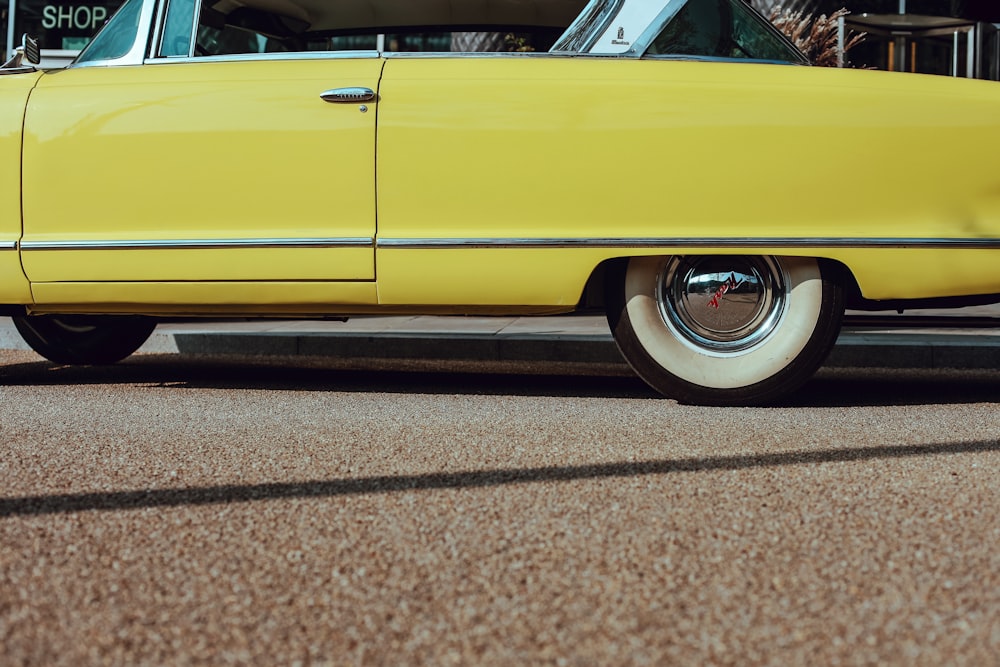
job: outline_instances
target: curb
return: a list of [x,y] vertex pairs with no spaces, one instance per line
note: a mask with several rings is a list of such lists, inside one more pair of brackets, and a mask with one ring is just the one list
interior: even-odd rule
[[[360,330],[344,331],[316,324],[296,330],[285,323],[205,325],[164,325],[138,351],[147,354],[182,354],[212,356],[320,357],[350,359],[504,362],[538,362],[615,365],[628,368],[604,324],[592,322],[554,319],[531,321],[530,326],[516,325],[463,319],[451,321],[433,318],[426,320],[389,322],[407,329],[399,332],[386,328],[365,328],[370,324],[381,326],[382,320],[359,321]],[[945,369],[1000,370],[1000,328],[881,329],[845,327],[824,366],[899,369]],[[0,349],[21,350],[29,349],[9,321],[0,320]]]
[[[610,336],[575,335],[569,336],[436,333],[432,335],[410,334],[364,334],[308,333],[290,334],[269,332],[265,333],[177,333],[172,335],[178,353],[196,355],[302,356],[392,360],[411,359],[450,361],[539,361],[569,363],[594,363],[627,365]],[[844,331],[824,365],[828,367],[849,367],[1000,370],[1000,335],[968,334],[879,334]]]
[[610,336],[583,336],[465,334],[447,333],[427,334],[363,334],[310,333],[294,334],[258,333],[188,334],[179,333],[174,336],[178,352],[185,354],[206,355],[300,356],[385,359],[419,359],[449,361],[531,361],[626,364]]
[[982,370],[1000,370],[1000,335],[975,333],[960,334],[924,333],[876,333],[847,331],[841,335],[824,366],[829,367],[847,367],[953,369]]

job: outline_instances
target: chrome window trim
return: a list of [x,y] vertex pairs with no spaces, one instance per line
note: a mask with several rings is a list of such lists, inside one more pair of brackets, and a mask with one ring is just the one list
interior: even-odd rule
[[170,0],[162,0],[157,3],[156,15],[153,26],[153,32],[150,39],[146,53],[146,59],[152,56],[159,50],[163,29],[165,25],[166,8]]
[[298,238],[292,239],[270,238],[248,239],[189,239],[167,240],[92,240],[32,241],[21,241],[21,247],[23,251],[84,250],[177,250],[200,249],[281,249],[320,248],[373,248],[375,240],[370,237],[341,237],[337,238]]
[[[149,36],[149,42],[138,50],[134,44],[132,51],[121,59],[83,63],[77,67],[131,64],[153,64],[191,62],[271,61],[276,60],[311,60],[331,58],[366,58],[389,57],[399,58],[472,57],[540,57],[550,55],[564,56],[586,54],[625,4],[627,0],[591,0],[581,13],[557,40],[552,49],[546,52],[459,53],[451,52],[386,52],[375,50],[353,51],[331,51],[249,54],[230,54],[211,56],[198,56],[194,54],[199,13],[202,2],[198,1],[194,14],[193,36],[188,56],[161,56],[162,44],[168,1],[146,0],[140,20],[139,33]],[[575,49],[558,48],[575,31],[587,26],[579,26],[592,8],[597,10],[597,17],[586,32],[574,37],[581,46]],[[135,59],[135,51],[144,52],[145,58]],[[157,10],[153,18],[153,6]],[[597,53],[592,55],[609,55]]]
[[[169,57],[159,55],[162,50],[162,40],[165,24],[168,1],[164,0],[158,6],[155,27],[144,64],[154,64],[190,62],[268,61],[279,60],[312,60],[332,58],[385,58],[496,57],[539,57],[551,55],[574,55],[587,50],[597,38],[613,14],[624,4],[626,0],[592,0],[548,52],[502,52],[496,53],[464,52],[388,52],[376,50],[341,51],[308,51],[281,53],[269,53],[229,54],[210,56],[196,56],[194,52],[196,42],[201,0],[197,0],[190,48],[188,57],[177,56]],[[604,5],[598,22],[588,37],[586,47],[575,51],[555,50],[557,46],[585,15],[591,7],[599,7]],[[94,64],[108,64],[103,61]]]
[[577,56],[580,54],[564,52],[436,52],[381,52],[381,57],[388,59],[439,59],[443,58],[454,59],[527,58],[568,58]]
[[156,65],[179,63],[290,61],[301,60],[352,59],[437,59],[446,58],[450,59],[469,58],[532,58],[573,57],[579,55],[571,53],[536,52],[389,52],[368,51],[307,51],[299,52],[252,54],[234,54],[213,56],[171,57],[158,56],[147,60],[145,64]]
[[[171,0],[161,0],[158,8],[154,33],[151,38],[150,47],[147,53],[147,58],[143,63],[147,63],[154,59],[159,59],[175,61],[186,58],[184,56],[159,56],[163,49],[162,41],[165,35],[166,20]],[[197,37],[197,30],[202,4],[202,0],[195,0],[195,4],[189,36],[190,40],[187,58],[193,58]]]
[[[628,48],[621,50],[598,50],[601,41],[611,30],[617,19],[631,9],[633,5],[640,5],[644,3],[636,0],[631,0],[629,4],[621,3],[618,10],[606,23],[604,29],[596,31],[587,52],[593,55],[599,55],[623,57],[637,57],[641,55],[670,18],[672,18],[689,0],[667,0],[666,6],[659,12],[655,16],[651,23],[646,23],[638,33],[638,37],[632,41]],[[635,34],[630,30],[626,30],[627,34]],[[623,24],[621,27],[636,27],[633,25],[627,26]],[[653,27],[658,25],[660,27],[653,31]],[[636,48],[642,43],[642,48]],[[653,36],[648,36],[651,31]]]
[[181,63],[253,62],[274,61],[345,59],[377,59],[381,54],[377,51],[305,51],[303,52],[269,53],[259,54],[233,54],[210,56],[176,57],[167,57],[159,56],[145,60],[145,64],[155,65]]
[[245,62],[344,59],[406,58],[411,59],[421,58],[425,59],[456,58],[492,58],[501,57],[532,58],[576,55],[545,52],[395,52],[381,52],[373,50],[364,51],[311,51],[251,54],[233,54],[210,56],[177,56],[173,57],[159,56],[147,59],[144,64],[184,63],[193,62]]
[[661,61],[688,62],[734,63],[745,64],[751,64],[797,66],[801,66],[803,63],[795,63],[785,60],[752,59],[744,58],[731,58],[715,56],[704,56],[661,54],[647,55],[642,56],[642,60]]
[[592,48],[598,37],[604,33],[613,16],[617,16],[625,0],[591,0],[572,23],[556,41],[549,53],[586,53]]
[[[194,12],[193,12],[190,42],[189,46],[188,57],[191,58],[195,57],[198,37],[198,28],[200,21],[200,15],[203,4],[203,0],[196,0]],[[164,13],[164,22],[166,17]]]
[[157,0],[144,0],[139,19],[136,38],[129,52],[120,58],[114,59],[87,61],[83,63],[72,63],[68,68],[120,66],[141,65],[146,60],[145,56],[150,46],[150,34],[152,26],[154,11],[158,5]]
[[646,29],[633,43],[627,53],[633,55],[640,56],[646,52],[651,44],[666,26],[687,3],[688,0],[669,0],[668,3],[655,19]]
[[969,239],[965,238],[909,238],[905,237],[853,238],[799,238],[795,237],[755,238],[696,238],[639,237],[635,238],[444,238],[397,238],[377,239],[376,249],[448,249],[479,248],[484,249],[559,248],[610,249],[694,248],[723,248],[727,249],[750,248],[865,248],[916,249],[1000,249],[1000,238]]

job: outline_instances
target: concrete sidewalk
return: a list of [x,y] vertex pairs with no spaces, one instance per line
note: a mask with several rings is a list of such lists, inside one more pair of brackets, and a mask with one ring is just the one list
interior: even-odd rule
[[[386,316],[356,317],[346,322],[306,321],[246,321],[163,323],[139,352],[211,355],[316,356],[347,358],[409,359],[492,361],[544,361],[624,364],[602,315],[572,315],[537,317]],[[997,326],[970,328],[947,326],[916,328],[905,326],[906,319],[893,319],[879,327],[845,327],[826,365],[845,367],[1000,369],[1000,305],[945,311],[908,311],[906,316],[997,318]],[[28,349],[8,318],[0,318],[0,349]]]

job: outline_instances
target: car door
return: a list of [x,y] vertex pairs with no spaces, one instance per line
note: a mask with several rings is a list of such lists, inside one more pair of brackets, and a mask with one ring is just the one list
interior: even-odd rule
[[73,68],[43,76],[32,94],[24,121],[22,266],[33,284],[96,282],[373,281],[374,275],[375,196],[374,191],[375,102],[329,94],[334,89],[377,91],[382,61],[375,55],[272,59],[260,55],[210,61],[161,59],[138,66]]

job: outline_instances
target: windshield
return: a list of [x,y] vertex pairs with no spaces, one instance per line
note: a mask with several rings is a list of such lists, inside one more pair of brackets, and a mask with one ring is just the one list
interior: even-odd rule
[[74,63],[77,64],[87,62],[113,60],[121,58],[128,54],[132,48],[136,40],[143,0],[128,0],[104,26],[97,35],[78,56]]

